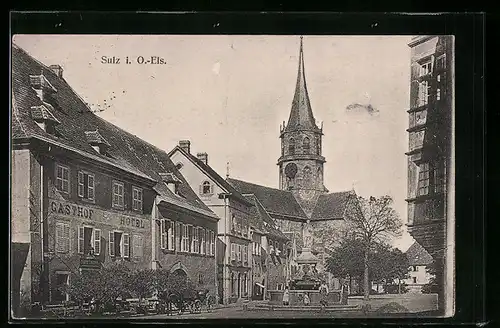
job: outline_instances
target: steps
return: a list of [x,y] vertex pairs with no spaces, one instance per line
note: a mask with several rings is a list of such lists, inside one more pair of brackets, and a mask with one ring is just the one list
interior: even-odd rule
[[247,310],[252,311],[285,311],[316,312],[322,311],[327,312],[344,312],[361,311],[361,306],[357,305],[333,305],[327,306],[323,308],[317,305],[311,306],[286,306],[282,305],[260,304],[254,304],[248,306]]

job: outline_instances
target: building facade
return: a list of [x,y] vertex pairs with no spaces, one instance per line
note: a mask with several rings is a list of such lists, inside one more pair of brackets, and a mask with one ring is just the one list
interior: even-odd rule
[[253,204],[237,191],[208,165],[208,154],[199,152],[195,157],[191,152],[189,140],[183,140],[170,153],[170,158],[177,166],[193,189],[198,191],[199,197],[219,218],[218,225],[219,250],[218,267],[219,297],[221,302],[225,304],[235,302],[242,299],[249,299],[252,295],[252,245],[253,241],[249,224],[253,214],[252,210]]
[[202,203],[169,158],[167,153],[153,146],[96,116],[64,80],[62,68],[57,65],[46,67],[14,44],[12,50],[12,148],[11,253],[11,304],[15,314],[21,304],[56,304],[69,300],[60,287],[71,285],[72,275],[90,267],[96,268],[120,262],[133,269],[166,269],[186,275],[201,288],[216,293],[216,271],[215,248],[218,217]]
[[409,292],[414,293],[422,293],[422,288],[424,285],[429,283],[432,276],[428,270],[430,265],[432,265],[433,258],[429,254],[421,245],[416,242],[410,246],[410,247],[405,253],[408,259],[409,268],[408,273],[408,278],[403,281],[407,286]]
[[[409,134],[408,169],[408,230],[415,240],[424,247],[437,263],[437,267],[444,267],[447,248],[446,234],[447,228],[447,213],[448,193],[451,181],[450,176],[452,144],[453,88],[453,50],[453,36],[419,36],[413,38],[409,44],[411,51],[411,74],[409,120],[409,126],[407,130]],[[443,308],[444,295],[442,292],[439,298],[440,308]]]

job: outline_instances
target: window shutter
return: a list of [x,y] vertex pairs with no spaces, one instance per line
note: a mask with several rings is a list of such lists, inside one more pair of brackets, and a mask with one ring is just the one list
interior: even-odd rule
[[84,250],[84,227],[78,227],[78,253],[79,253],[83,254]]
[[180,228],[180,224],[181,223],[177,222],[175,224],[175,249],[180,250],[180,234],[181,236]]
[[56,223],[56,243],[55,241],[56,247],[56,251],[61,252],[63,251],[62,237],[63,235],[63,225],[58,223]]
[[100,255],[101,243],[101,230],[99,229],[95,229],[94,232],[94,254],[96,255]]
[[112,232],[109,232],[109,255],[111,256],[115,256],[115,245],[114,232],[110,231]]
[[130,235],[128,234],[123,234],[123,257],[128,258],[130,257]]
[[80,197],[84,197],[84,173],[79,171],[78,174],[78,196]]
[[212,236],[211,241],[211,255],[214,256],[215,256],[215,240],[216,242],[215,238],[216,238],[215,232],[211,232]]
[[160,233],[160,247],[161,249],[165,249],[165,237],[164,239],[165,231],[165,227],[166,223],[164,219],[161,219],[160,222],[161,222]]

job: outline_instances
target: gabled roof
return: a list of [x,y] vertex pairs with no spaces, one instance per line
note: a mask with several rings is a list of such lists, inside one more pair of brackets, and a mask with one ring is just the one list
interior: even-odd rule
[[344,219],[344,214],[351,195],[353,195],[353,191],[345,191],[341,192],[337,192],[321,195],[319,197],[312,213],[311,220],[319,221],[320,220],[331,220]]
[[210,166],[202,161],[192,154],[187,152],[177,145],[173,150],[169,152],[170,157],[176,150],[180,152],[203,171],[211,178],[221,187],[227,191],[233,198],[244,204],[248,206],[253,206],[253,204],[247,200],[244,196],[222,177]]
[[[19,139],[36,138],[105,164],[155,183],[154,189],[163,200],[216,219],[218,218],[197,196],[171,161],[167,153],[95,115],[64,79],[60,78],[47,67],[33,58],[13,43],[12,50],[12,131],[13,144]],[[30,113],[31,107],[43,105],[31,85],[30,75],[43,75],[47,81],[57,92],[50,95],[50,101],[54,109],[52,113],[57,120],[61,122],[56,128],[57,137],[47,133],[36,124]],[[110,145],[107,155],[100,154],[88,143],[85,131],[97,131]],[[180,184],[179,191],[183,197],[173,194],[158,174],[162,172],[171,172],[184,183]]]
[[280,230],[278,228],[273,220],[265,210],[257,198],[253,195],[246,195],[245,198],[249,201],[255,205],[251,208],[251,214],[250,225],[274,238],[285,240],[288,240],[287,236]]
[[408,249],[405,253],[411,266],[416,265],[429,265],[433,262],[433,258],[432,257],[419,243],[415,241]]
[[302,37],[301,36],[300,44],[298,73],[294,97],[292,102],[292,106],[288,122],[284,131],[292,131],[302,129],[306,129],[319,130],[316,124],[310,102],[306,84],[303,53]]
[[36,121],[51,121],[57,124],[60,124],[60,121],[53,115],[51,111],[46,104],[41,104],[43,105],[36,106],[32,106],[31,109],[31,117]]
[[302,209],[291,192],[283,190],[271,188],[235,179],[229,178],[226,180],[242,194],[251,194],[255,195],[266,211],[271,217],[279,219],[300,220],[307,220],[307,216]]

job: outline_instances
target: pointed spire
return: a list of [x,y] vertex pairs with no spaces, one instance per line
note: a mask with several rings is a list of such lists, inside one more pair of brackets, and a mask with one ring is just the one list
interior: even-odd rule
[[291,110],[286,130],[287,131],[295,130],[299,128],[308,128],[317,129],[316,122],[312,110],[307,90],[304,65],[303,46],[303,38],[301,35],[300,40],[299,63],[296,87]]

